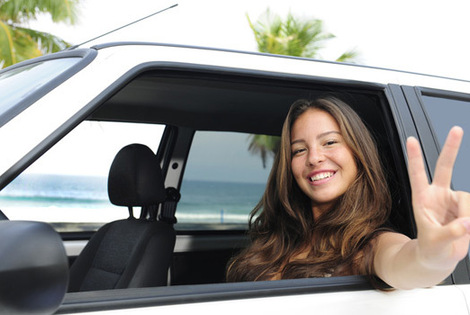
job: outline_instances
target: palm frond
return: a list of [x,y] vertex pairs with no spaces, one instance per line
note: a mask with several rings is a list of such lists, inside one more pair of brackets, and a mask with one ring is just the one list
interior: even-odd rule
[[289,12],[286,19],[282,20],[279,15],[272,14],[268,8],[265,13],[260,16],[256,23],[252,23],[247,15],[250,27],[253,30],[259,51],[277,54],[306,57],[315,57],[319,49],[323,48],[323,42],[334,37],[334,35],[323,31],[323,21],[316,19],[299,19],[295,17]]
[[16,58],[14,48],[12,29],[9,25],[0,20],[0,60],[2,63],[2,68],[9,66],[16,63]]
[[16,60],[16,62],[20,62],[26,60],[37,57],[43,55],[39,48],[38,44],[28,33],[23,31],[23,29],[17,28],[13,28],[14,47],[14,51]]
[[262,162],[263,168],[266,168],[266,164],[268,156],[270,155],[274,156],[278,150],[280,145],[280,137],[276,136],[264,135],[254,134],[250,134],[248,137],[249,142],[249,146],[248,148],[249,152],[255,155],[260,155]]
[[68,24],[72,25],[76,23],[78,18],[78,0],[50,0],[44,1],[44,6],[40,8],[41,12],[50,14],[53,21],[56,22],[64,22]]
[[70,43],[69,43],[58,37],[54,35],[44,32],[34,30],[25,28],[17,28],[32,38],[37,44],[38,49],[43,53],[41,54],[47,54],[55,52],[60,51],[68,47],[70,47]]
[[356,51],[352,50],[351,50],[344,53],[339,57],[335,60],[341,62],[349,62],[354,63],[355,59],[357,58],[358,54]]
[[0,62],[4,68],[15,63],[42,55],[62,50],[71,45],[58,37],[51,34],[23,27],[23,25],[29,21],[37,18],[39,14],[49,14],[54,22],[62,22],[72,24],[76,23],[78,12],[78,0],[0,0]]
[[252,23],[248,15],[247,16],[248,21],[251,28],[255,36],[256,41],[258,46],[258,51],[263,52],[277,54],[283,54],[284,51],[282,43],[282,20],[276,15],[272,15],[268,7],[265,13],[261,16],[255,24]]
[[0,2],[0,19],[4,21],[9,21],[14,24],[26,23],[29,20],[35,20],[39,14],[49,14],[54,22],[64,22],[68,24],[73,24],[76,22],[78,14],[78,0],[38,0],[34,1],[30,0],[4,0]]

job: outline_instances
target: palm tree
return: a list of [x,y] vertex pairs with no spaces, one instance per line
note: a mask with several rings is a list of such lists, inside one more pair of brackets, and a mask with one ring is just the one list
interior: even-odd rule
[[2,68],[6,67],[15,63],[49,53],[59,51],[69,46],[68,43],[54,35],[24,27],[30,20],[36,20],[39,15],[44,14],[49,14],[54,22],[63,22],[69,24],[73,24],[77,21],[78,7],[78,0],[0,0],[0,64]]
[[274,155],[278,151],[280,143],[280,137],[276,136],[265,135],[255,134],[250,134],[249,139],[250,143],[248,149],[252,154],[259,154],[262,160],[263,168],[266,168],[266,162],[269,155]]
[[[267,11],[260,17],[256,23],[252,23],[248,15],[247,17],[250,27],[253,31],[258,47],[258,51],[274,54],[313,58],[319,58],[318,52],[321,48],[324,41],[334,38],[334,34],[323,32],[323,21],[316,19],[301,19],[294,17],[290,12],[284,21],[279,15],[273,15],[268,8]],[[274,155],[279,148],[280,138],[275,136],[257,135],[250,135],[249,140],[250,144],[248,150],[253,154],[260,155],[263,163],[263,167],[266,167],[266,160],[269,155]],[[342,62],[353,62],[358,53],[352,50],[344,53],[335,60]]]
[[[247,17],[250,27],[253,30],[259,51],[273,54],[277,54],[313,58],[318,58],[318,51],[323,48],[322,43],[327,40],[334,38],[334,34],[323,32],[323,22],[318,19],[302,19],[294,17],[290,12],[284,21],[277,15],[273,15],[268,8],[267,10],[258,20],[254,25],[248,16]],[[336,59],[338,62],[353,61],[357,54],[355,51],[348,51]]]

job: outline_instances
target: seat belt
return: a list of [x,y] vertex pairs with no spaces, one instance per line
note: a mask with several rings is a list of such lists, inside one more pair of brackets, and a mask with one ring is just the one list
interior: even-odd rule
[[176,208],[177,204],[180,199],[181,195],[177,189],[173,187],[167,187],[166,190],[166,198],[164,202],[162,204],[161,211],[159,217],[159,221],[163,221],[168,223],[170,224],[174,224],[178,221],[177,220],[175,216]]

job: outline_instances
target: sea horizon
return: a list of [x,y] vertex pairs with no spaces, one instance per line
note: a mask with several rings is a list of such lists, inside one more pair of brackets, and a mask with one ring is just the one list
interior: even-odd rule
[[[107,191],[107,178],[103,176],[40,174],[23,174],[11,183],[0,192],[0,208],[10,219],[39,220],[47,222],[81,222],[110,221],[127,216],[127,208],[113,205],[109,202]],[[182,198],[178,204],[176,215],[179,223],[247,223],[249,214],[259,201],[264,191],[265,184],[221,181],[184,180],[181,189]]]

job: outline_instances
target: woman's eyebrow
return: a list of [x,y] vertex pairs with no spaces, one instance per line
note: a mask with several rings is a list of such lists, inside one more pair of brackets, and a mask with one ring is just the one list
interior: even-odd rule
[[306,141],[302,139],[296,139],[298,140],[291,141],[291,143],[289,144],[293,145],[297,143],[303,143]]
[[321,138],[328,135],[332,134],[336,134],[340,135],[342,134],[338,131],[334,130],[330,131],[327,131],[322,133],[317,136],[317,138]]

